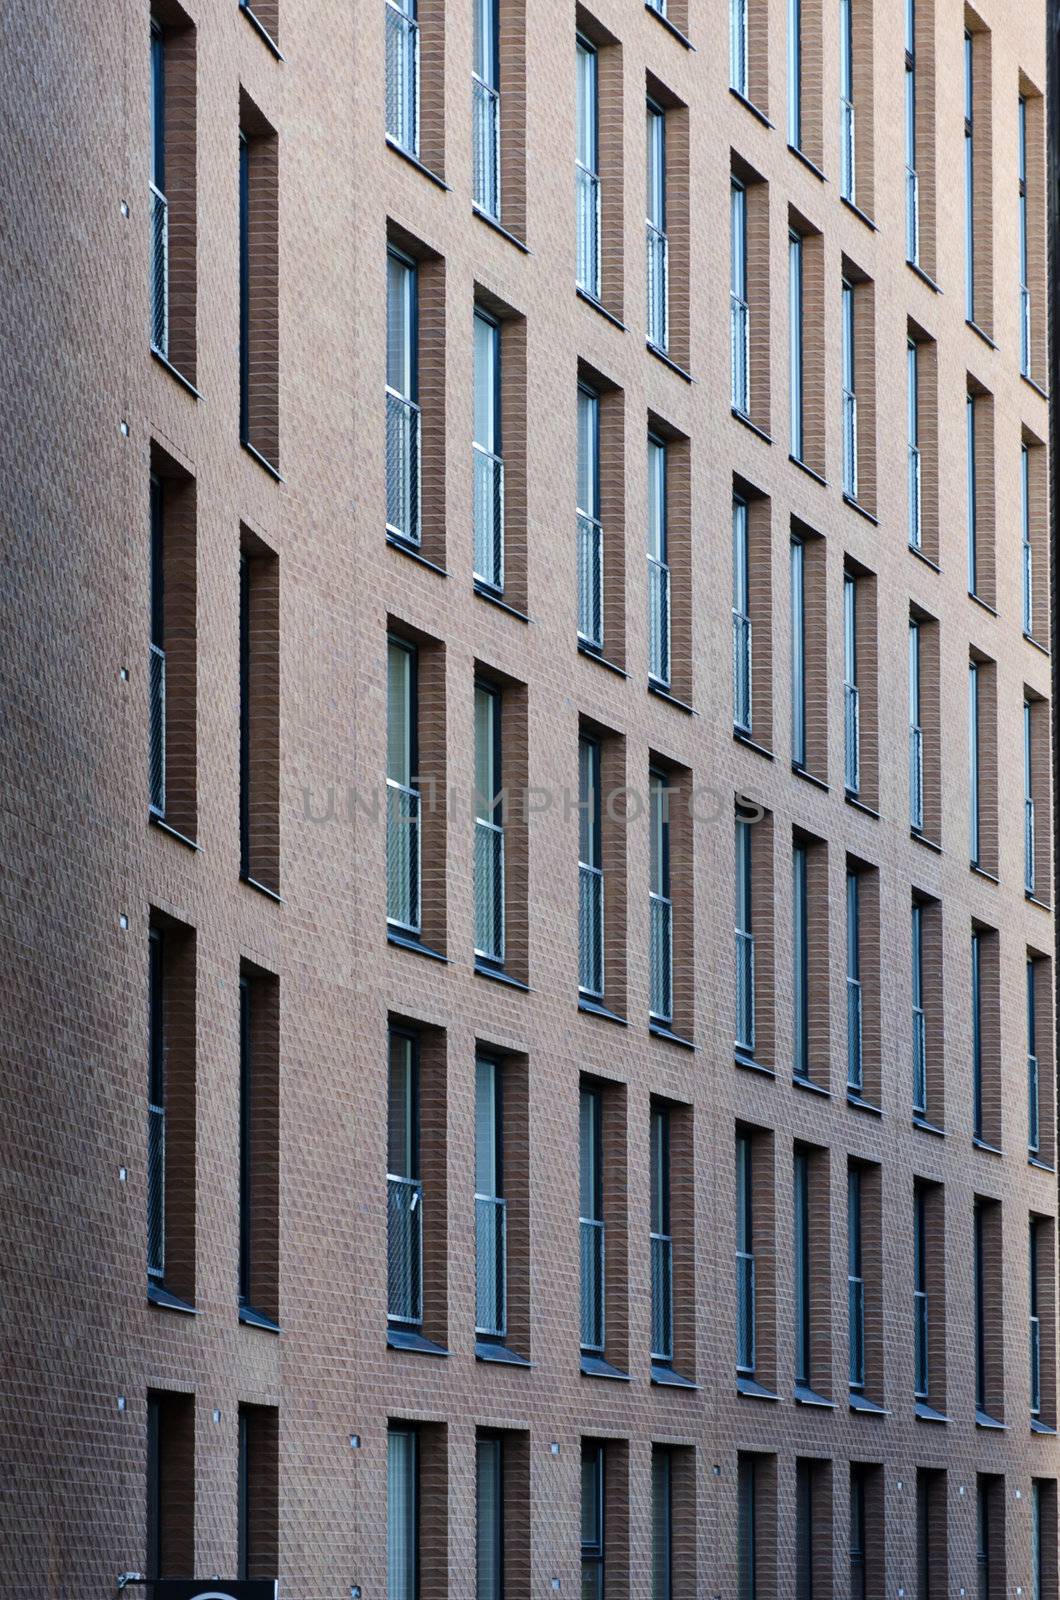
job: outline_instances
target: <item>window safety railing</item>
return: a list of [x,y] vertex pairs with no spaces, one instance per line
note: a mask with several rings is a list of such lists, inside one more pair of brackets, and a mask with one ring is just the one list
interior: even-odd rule
[[475,1195],[476,1241],[476,1333],[502,1338],[506,1333],[506,1201],[502,1197]]
[[927,1112],[926,1055],[926,1022],[924,1009],[920,1006],[913,1006],[913,1113],[923,1118]]
[[672,1019],[673,1006],[672,983],[672,901],[668,898],[651,892],[650,900],[650,1015],[660,1022],[669,1023]]
[[1032,545],[1027,539],[1022,542],[1022,595],[1023,629],[1029,636],[1033,631],[1033,562]]
[[420,928],[420,792],[416,789],[387,778],[387,920],[410,933],[419,934]]
[[475,827],[475,863],[474,886],[475,914],[475,954],[489,961],[504,962],[504,831],[502,826],[477,817]]
[[159,1281],[164,1278],[165,1262],[165,1110],[162,1104],[148,1103],[147,1156],[147,1269],[149,1277]]
[[730,86],[747,98],[748,86],[748,0],[730,0]]
[[755,1308],[756,1288],[755,1261],[752,1253],[737,1250],[736,1255],[737,1322],[737,1371],[744,1374],[753,1374],[756,1364],[756,1315]]
[[1030,1387],[1030,1405],[1031,1415],[1036,1417],[1040,1415],[1041,1407],[1041,1355],[1040,1320],[1038,1316],[1032,1315],[1029,1319],[1029,1365]]
[[1022,375],[1029,376],[1031,369],[1031,297],[1029,289],[1025,284],[1020,286],[1020,350]]
[[863,1087],[862,995],[862,987],[859,979],[847,976],[848,1086],[859,1094]]
[[916,445],[910,445],[908,453],[908,496],[909,518],[909,543],[915,549],[920,550],[922,542],[921,485],[921,451]]
[[150,188],[151,223],[150,236],[151,341],[153,348],[164,356],[168,356],[169,310],[169,249],[168,200],[152,182]]
[[669,1235],[652,1232],[650,1238],[651,1280],[651,1360],[669,1364],[673,1359],[673,1299],[672,1240]]
[[841,163],[840,167],[841,193],[844,198],[851,200],[855,199],[856,173],[855,151],[856,147],[855,120],[855,107],[850,99],[841,98]]
[[749,415],[750,407],[749,379],[750,365],[750,334],[749,305],[746,299],[731,290],[730,294],[731,328],[732,393],[731,401],[733,408],[744,416]]
[[919,183],[917,171],[907,166],[906,173],[907,239],[907,259],[914,264],[919,264]]
[[1040,1111],[1039,1066],[1037,1055],[1028,1054],[1027,1061],[1028,1087],[1028,1153],[1036,1156],[1040,1150]]
[[385,0],[386,8],[386,128],[391,138],[405,150],[414,155],[419,154],[419,26],[416,20],[389,0]]
[[422,1275],[423,1217],[423,1189],[419,1179],[387,1175],[388,1220],[387,1257],[388,1277],[388,1317],[391,1322],[421,1326],[423,1319]]
[[581,1289],[581,1344],[583,1349],[602,1353],[605,1346],[604,1288],[605,1226],[601,1220],[580,1218]]
[[595,299],[600,299],[600,178],[581,164],[576,162],[577,260],[577,286]]
[[1034,894],[1036,881],[1035,862],[1035,803],[1033,797],[1027,796],[1024,802],[1024,845],[1025,867],[1025,889],[1028,894]]
[[752,727],[752,625],[750,616],[733,608],[733,682],[734,704],[733,714],[734,728],[749,735]]
[[475,205],[492,218],[500,219],[500,122],[499,93],[474,74],[472,80],[473,158],[473,196]]
[[846,792],[856,796],[860,790],[860,701],[858,685],[845,681],[844,688],[844,740],[845,768],[844,777]]
[[865,1374],[864,1303],[864,1283],[862,1277],[848,1276],[849,1382],[849,1387],[857,1392],[864,1388]]
[[668,688],[670,683],[670,566],[648,556],[648,588],[649,610],[648,627],[649,649],[649,675],[656,684]]
[[387,505],[387,530],[412,544],[420,544],[420,409],[415,403],[388,389],[386,394],[387,412],[386,469]]
[[926,1400],[929,1394],[928,1295],[924,1290],[915,1290],[914,1295],[914,1397],[919,1400]]
[[842,399],[843,453],[843,490],[850,498],[856,500],[858,495],[857,407],[857,397],[852,391],[844,388]]
[[599,999],[604,994],[603,948],[603,899],[604,887],[602,869],[579,862],[579,988],[586,995]]
[[665,352],[668,347],[668,236],[649,221],[646,226],[647,270],[647,337],[651,344]]
[[500,457],[475,444],[473,448],[474,496],[475,579],[500,593],[504,589],[504,463]]
[[149,708],[149,808],[153,814],[164,818],[166,803],[166,751],[165,732],[166,710],[166,659],[164,650],[158,645],[150,644],[148,684]]
[[909,787],[910,825],[915,832],[922,832],[924,823],[923,766],[923,736],[921,726],[911,723],[909,730]]
[[581,512],[577,515],[578,566],[578,637],[595,649],[602,649],[603,641],[603,530],[599,521]]
[[754,1054],[756,1041],[755,1032],[755,942],[753,933],[743,930],[736,930],[735,938],[736,986],[736,1047],[750,1055]]

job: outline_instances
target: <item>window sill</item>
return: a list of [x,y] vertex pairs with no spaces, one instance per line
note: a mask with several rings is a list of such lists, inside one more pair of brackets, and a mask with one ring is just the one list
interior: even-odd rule
[[1025,899],[1027,903],[1035,906],[1047,912],[1051,912],[1051,906],[1047,903],[1043,901],[1031,891],[1025,891]]
[[653,1020],[649,1020],[649,1032],[651,1036],[662,1039],[691,1051],[696,1051],[697,1047],[693,1041],[675,1032],[664,1024]]
[[835,1402],[819,1394],[807,1385],[796,1383],[793,1389],[793,1398],[796,1404],[823,1409],[835,1409]]
[[580,654],[585,657],[594,661],[599,665],[609,670],[624,679],[628,678],[629,674],[625,669],[609,659],[601,652],[583,640],[579,639],[577,647]]
[[977,323],[971,318],[966,317],[966,326],[972,330],[991,350],[997,351],[998,347],[992,337]]
[[475,1356],[477,1361],[503,1365],[530,1368],[532,1364],[529,1359],[521,1355],[502,1344],[480,1339],[476,1339]]
[[692,1380],[681,1375],[668,1365],[652,1362],[650,1370],[650,1380],[653,1385],[664,1387],[672,1387],[696,1391],[699,1386]]
[[984,1411],[977,1408],[975,1414],[975,1424],[977,1428],[981,1428],[985,1430],[1006,1431],[1007,1425]]
[[530,620],[529,616],[503,599],[498,593],[476,579],[473,585],[474,593],[480,598],[525,624],[529,624]]
[[449,957],[409,935],[404,934],[388,926],[387,931],[387,940],[388,944],[411,951],[444,964],[448,964]]
[[799,147],[789,142],[788,150],[824,184],[829,181],[823,170]]
[[939,856],[943,853],[941,844],[931,838],[920,830],[910,827],[910,838]]
[[279,905],[286,904],[283,898],[278,892],[246,873],[240,873],[240,880],[244,885]]
[[854,1090],[848,1087],[846,1096],[847,1104],[853,1108],[870,1114],[882,1118],[884,1114],[882,1108],[874,1103],[865,1099]]
[[696,47],[686,35],[662,12],[648,0],[645,0],[645,9],[688,51],[696,53]]
[[738,1374],[736,1380],[737,1393],[744,1397],[775,1402],[779,1401],[779,1396],[773,1391],[749,1376]]
[[1055,1174],[1056,1169],[1053,1165],[1035,1156],[1028,1156],[1028,1166],[1045,1172],[1051,1174]]
[[945,1129],[933,1123],[924,1117],[914,1114],[911,1119],[911,1125],[918,1130],[939,1138],[947,1137]]
[[503,225],[500,221],[473,203],[472,208],[473,215],[523,253],[532,256],[533,252],[527,244]]
[[998,876],[975,861],[969,861],[969,869],[977,876],[995,885],[999,885],[999,880]]
[[596,1016],[624,1027],[628,1026],[627,1019],[612,1011],[593,1000],[583,996],[579,996],[578,1003],[578,1010],[583,1013]]
[[474,962],[474,973],[479,976],[526,993],[532,992],[529,985],[502,970],[476,958]]
[[400,1329],[388,1326],[386,1337],[387,1347],[391,1349],[418,1353],[440,1357],[448,1357],[449,1353],[447,1348],[412,1330]]
[[877,821],[880,821],[880,814],[878,810],[861,799],[855,794],[846,790],[844,797],[847,804],[853,808]]
[[760,1062],[753,1056],[742,1051],[737,1047],[734,1052],[734,1065],[740,1068],[770,1079],[775,1080],[776,1074],[774,1069]]
[[921,548],[909,543],[907,547],[912,554],[937,574],[941,574],[941,566],[925,553]]
[[995,606],[983,598],[973,590],[968,590],[968,598],[990,615],[996,618],[999,614]]
[[157,347],[151,345],[151,354],[155,361],[170,374],[182,388],[196,400],[201,400],[203,396],[190,379],[180,372]]
[[775,760],[772,751],[756,742],[750,735],[735,727],[733,731],[733,737],[735,741],[762,756],[770,761]]
[[605,306],[598,298],[576,284],[576,296],[589,305],[616,328],[623,332],[628,331],[625,323]]
[[876,515],[866,507],[855,497],[844,491],[842,496],[844,503],[864,518],[874,527],[879,527],[879,521]]
[[1032,1418],[1030,1422],[1030,1430],[1033,1434],[1042,1435],[1055,1436],[1057,1432],[1056,1427],[1050,1425],[1037,1418]]
[[917,1419],[925,1422],[939,1424],[948,1424],[950,1418],[923,1401],[915,1401],[914,1414]]
[[278,61],[284,62],[286,59],[276,42],[260,20],[246,0],[241,0],[239,9]]
[[386,541],[387,545],[405,555],[439,575],[443,577],[449,577],[448,570],[424,556],[418,546],[388,530],[386,534]]
[[766,113],[757,106],[739,90],[730,85],[729,90],[730,95],[766,127],[771,129],[775,126]]
[[148,818],[150,826],[169,836],[185,846],[195,852],[201,851],[201,845],[194,839],[180,831],[155,812],[149,811]]
[[646,345],[648,352],[687,383],[692,386],[696,381],[687,369],[682,366],[665,351],[647,338]]
[[973,1135],[972,1140],[973,1147],[983,1152],[1000,1158],[1004,1155],[1001,1147],[992,1144],[978,1137]]
[[1051,653],[1048,646],[1030,634],[1024,632],[1023,636],[1025,641],[1043,654],[1048,657]]
[[849,1396],[849,1405],[851,1411],[863,1414],[881,1416],[889,1416],[890,1412],[882,1405],[870,1399],[864,1395],[851,1392]]
[[191,1303],[177,1296],[166,1289],[159,1283],[149,1280],[147,1287],[147,1298],[149,1303],[161,1309],[170,1310],[194,1316],[199,1314],[197,1308]]
[[831,1091],[822,1085],[814,1082],[811,1078],[793,1074],[792,1079],[792,1086],[801,1090],[828,1099],[832,1098]]
[[936,281],[916,262],[907,258],[906,264],[914,275],[936,294],[941,294],[942,290]]
[[1049,392],[1044,388],[1030,375],[1026,373],[1021,373],[1021,380],[1039,396],[1043,400],[1048,404],[1049,400]]
[[699,714],[692,705],[675,696],[667,689],[655,681],[649,678],[648,689],[650,693],[690,716],[697,717]]
[[398,143],[391,135],[387,134],[385,138],[386,144],[391,150],[443,191],[449,192],[451,187],[443,178],[428,167],[416,156]]
[[768,445],[772,446],[773,441],[770,434],[753,421],[751,417],[736,406],[731,406],[731,415],[753,434]]
[[580,1359],[580,1370],[583,1375],[590,1377],[608,1379],[627,1383],[632,1381],[629,1375],[614,1366],[602,1357],[588,1353],[582,1352]]
[[282,484],[286,482],[278,467],[269,460],[246,438],[240,440],[241,448],[276,482]]
[[829,793],[829,786],[826,781],[817,776],[806,767],[796,762],[792,762],[792,772],[801,779],[826,793]]
[[879,231],[877,225],[871,216],[862,210],[853,199],[845,195],[840,195],[841,201],[857,218],[873,232]]
[[241,1324],[279,1335],[282,1331],[280,1324],[248,1305],[240,1304],[238,1310],[238,1319]]
[[806,461],[789,452],[789,461],[793,464],[820,486],[826,488],[828,487],[827,479],[813,468]]

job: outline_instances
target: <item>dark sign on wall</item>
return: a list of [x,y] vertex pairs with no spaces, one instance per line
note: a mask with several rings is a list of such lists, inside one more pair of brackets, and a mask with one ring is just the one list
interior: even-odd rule
[[242,1580],[229,1580],[212,1578],[198,1580],[176,1579],[162,1579],[146,1582],[145,1589],[147,1600],[278,1600],[278,1582],[272,1579]]

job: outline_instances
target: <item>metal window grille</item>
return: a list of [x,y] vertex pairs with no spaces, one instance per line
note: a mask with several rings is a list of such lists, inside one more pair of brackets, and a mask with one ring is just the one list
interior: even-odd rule
[[168,356],[169,334],[169,225],[167,197],[151,181],[150,188],[150,277],[151,299],[151,344],[163,356]]
[[580,638],[594,649],[601,650],[603,642],[603,529],[598,519],[579,512],[577,516],[578,570],[578,633]]
[[666,688],[670,683],[670,568],[667,564],[648,556],[649,636],[649,674],[654,681]]
[[475,864],[474,887],[475,913],[475,954],[491,961],[502,962],[504,958],[504,869],[505,859],[503,826],[479,817],[475,824]]
[[858,685],[846,681],[844,685],[845,771],[845,787],[849,793],[856,795],[860,789],[860,707]]
[[605,1225],[602,1220],[582,1217],[580,1222],[581,1288],[581,1345],[586,1351],[602,1352],[604,1348],[604,1289]]
[[752,624],[750,616],[733,607],[733,667],[734,689],[734,726],[742,732],[750,733],[752,726],[752,694],[751,689],[752,667]]
[[166,805],[166,743],[165,734],[166,712],[166,658],[164,650],[152,642],[149,647],[148,693],[149,697],[149,808],[157,816],[164,817]]
[[730,0],[730,85],[747,99],[749,90],[748,67],[748,0]]
[[419,153],[419,26],[415,16],[390,0],[386,0],[386,125],[389,136],[404,149],[415,156]]
[[647,289],[647,327],[649,342],[664,352],[668,347],[668,235],[649,220],[646,225]]
[[909,730],[909,787],[910,823],[913,830],[920,832],[924,827],[923,744],[922,728],[916,724],[911,724]]
[[650,897],[650,1010],[653,1018],[666,1023],[672,1020],[673,1005],[672,982],[672,902],[669,897],[652,892]]
[[500,97],[498,91],[473,73],[472,82],[473,163],[473,196],[475,205],[491,217],[499,220],[501,175],[500,160]]
[[578,287],[595,299],[600,298],[600,225],[601,197],[599,176],[576,161],[575,173],[576,184],[577,256],[576,279]]
[[736,977],[736,1044],[739,1049],[753,1055],[756,1041],[755,1030],[755,940],[753,932],[737,929],[735,935]]
[[503,1196],[475,1194],[476,1246],[476,1333],[503,1338],[507,1332],[506,1313],[506,1237],[507,1203]]
[[423,1322],[422,1258],[423,1250],[423,1187],[420,1179],[391,1175],[387,1176],[388,1214],[388,1317],[393,1322],[417,1326]]
[[668,1364],[673,1358],[673,1282],[672,1239],[669,1234],[652,1232],[650,1236],[651,1280],[651,1360]]
[[475,579],[500,592],[504,586],[504,462],[500,456],[488,451],[476,443],[473,447],[474,497]]
[[598,999],[604,992],[603,957],[603,906],[604,886],[602,869],[583,862],[579,864],[579,941],[580,961],[579,986],[582,992]]
[[421,417],[419,405],[388,388],[386,396],[387,406],[386,473],[387,499],[387,529],[410,543],[418,545],[421,537],[420,516],[421,455],[420,448]]
[[388,778],[386,783],[387,799],[387,910],[388,921],[416,935],[420,930],[420,856],[421,842],[419,790]]
[[847,976],[848,1086],[859,1093],[863,1087],[862,995],[861,981],[855,977]]

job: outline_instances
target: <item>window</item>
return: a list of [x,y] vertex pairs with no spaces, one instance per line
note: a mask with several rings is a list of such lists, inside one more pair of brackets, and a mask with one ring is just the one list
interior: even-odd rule
[[581,1544],[582,1594],[583,1600],[605,1600],[605,1446],[599,1442],[583,1439],[581,1461]]
[[647,208],[646,231],[647,253],[647,342],[666,352],[669,344],[668,245],[666,209],[667,169],[666,144],[666,117],[661,107],[649,100],[647,104]]
[[929,1332],[930,1326],[930,1305],[927,1260],[927,1191],[924,1185],[917,1183],[914,1187],[913,1248],[914,1266],[914,1396],[917,1401],[926,1403],[931,1392]]
[[831,1544],[832,1470],[830,1461],[800,1457],[796,1459],[795,1600],[813,1600],[831,1587],[832,1557]]
[[476,1600],[502,1600],[504,1592],[504,1533],[505,1503],[503,1477],[503,1441],[501,1436],[479,1432],[476,1441]]
[[238,1295],[241,1321],[275,1326],[278,1322],[279,1206],[279,980],[259,969],[245,965],[239,985],[240,1018],[239,1267]]
[[1000,1202],[976,1197],[973,1210],[973,1255],[975,1358],[975,1401],[977,1422],[999,1423],[1004,1421],[1002,1340],[1004,1327],[1001,1292],[1002,1233]]
[[737,1583],[736,1590],[737,1600],[771,1600],[776,1593],[777,1526],[776,1457],[740,1452],[737,1459]]
[[1022,375],[1040,384],[1047,354],[1043,288],[1046,272],[1045,186],[1046,182],[1044,98],[1021,73],[1018,109],[1018,199],[1020,368]]
[[849,1387],[852,1392],[859,1393],[865,1389],[865,1286],[863,1268],[862,1211],[862,1168],[852,1163],[848,1167],[847,1202],[848,1237],[848,1319]]
[[472,78],[473,169],[473,203],[490,217],[499,220],[501,203],[500,0],[475,0],[474,17],[474,64]]
[[387,433],[386,470],[388,535],[418,547],[421,541],[420,498],[421,465],[420,460],[421,413],[419,404],[418,345],[418,270],[415,261],[392,248],[387,252],[387,364],[386,387]]
[[628,1265],[626,1252],[620,1247],[608,1252],[607,1235],[613,1227],[616,1239],[625,1240],[627,1223],[625,1086],[617,1082],[581,1077],[579,1107],[579,1155],[581,1298],[581,1367],[588,1372],[625,1373],[628,1365]]
[[495,686],[477,682],[474,694],[475,730],[475,783],[476,793],[474,893],[475,897],[475,960],[495,967],[503,967],[505,954],[505,835],[502,784],[502,695]]
[[756,1485],[757,1465],[755,1457],[741,1453],[738,1459],[737,1490],[738,1504],[737,1529],[738,1589],[739,1600],[758,1600],[756,1549]]
[[648,441],[648,606],[649,679],[664,689],[670,687],[670,574],[668,540],[668,496],[667,481],[668,453],[665,441],[649,433]]
[[598,55],[594,46],[580,35],[576,41],[577,143],[575,167],[577,228],[577,286],[592,298],[599,300],[601,296],[600,228],[601,204],[598,152]]
[[673,1019],[673,902],[671,896],[670,834],[672,793],[668,777],[657,769],[649,773],[650,861],[650,1014],[653,1020],[668,1025]]
[[735,828],[736,896],[735,936],[736,1050],[753,1059],[756,1047],[756,1000],[755,937],[753,923],[753,823],[737,814]]
[[[910,546],[916,550],[922,550],[923,536],[921,509],[921,465],[919,405],[919,346],[911,338],[907,343],[907,404],[908,426],[908,537]],[[910,6],[914,0],[906,0]]]
[[985,1115],[984,1094],[983,998],[983,949],[984,935],[975,930],[972,936],[971,951],[972,1045],[973,1093],[973,1138],[980,1140],[984,1138]]
[[149,487],[149,629],[147,673],[148,707],[148,804],[150,817],[192,842],[197,832],[197,528],[197,484],[152,441]]
[[1022,614],[1024,635],[1034,637],[1035,605],[1035,579],[1030,510],[1030,461],[1028,445],[1024,441],[1021,445],[1020,478],[1021,575],[1022,579]]
[[979,663],[973,659],[969,664],[969,737],[970,759],[970,857],[973,865],[977,865],[980,859],[981,839],[980,821],[981,817],[979,735],[980,706]]
[[915,898],[912,903],[911,928],[912,972],[912,1019],[913,1111],[915,1116],[927,1117],[927,1052],[924,975],[924,904]]
[[965,281],[966,319],[975,322],[976,292],[975,257],[975,170],[974,107],[974,49],[972,33],[965,31],[963,55],[964,71],[964,174],[965,196]]
[[476,1337],[503,1341],[507,1332],[507,1207],[504,1195],[502,1135],[503,1098],[501,1069],[495,1060],[478,1057],[475,1068],[475,1187],[476,1265]]
[[160,929],[152,929],[149,939],[149,1034],[147,1198],[148,1278],[161,1283],[165,1275],[166,1218],[165,1213],[166,1103],[165,1024],[165,983],[163,961],[163,937]]
[[419,1529],[420,1521],[420,1444],[418,1430],[414,1427],[391,1424],[387,1438],[387,1600],[415,1600],[419,1592],[420,1571]]
[[792,693],[792,764],[799,769],[807,767],[806,604],[805,563],[805,548],[801,538],[792,538],[790,548],[791,619]]
[[852,1462],[850,1468],[849,1511],[849,1544],[850,1600],[867,1600],[867,1568],[866,1549],[867,1497],[867,1471],[861,1464]]
[[969,796],[970,860],[973,867],[995,877],[998,872],[998,802],[996,664],[977,655],[969,660]]
[[1029,957],[1026,963],[1026,1021],[1027,1043],[1028,1119],[1028,1151],[1033,1156],[1038,1156],[1041,1148],[1041,1091],[1037,1045],[1037,962]]
[[924,756],[921,705],[921,629],[917,619],[910,617],[909,626],[909,794],[910,826],[914,832],[921,833],[924,827]]
[[150,481],[150,622],[148,676],[149,711],[149,808],[152,814],[164,818],[166,813],[166,685],[165,614],[166,604],[165,563],[166,552],[163,484],[153,472]]
[[606,1228],[603,1211],[603,1092],[599,1088],[582,1085],[579,1104],[580,1152],[581,1322],[581,1350],[602,1355],[605,1347],[605,1246]]
[[791,148],[802,149],[802,0],[788,0],[787,40],[788,129],[787,140]]
[[193,387],[196,379],[196,245],[197,223],[196,186],[196,28],[176,4],[167,4],[162,16],[150,16],[148,78],[149,152],[149,321],[151,349]]
[[150,206],[151,210],[150,256],[151,312],[151,347],[164,357],[168,355],[169,333],[169,224],[166,190],[166,108],[165,75],[166,51],[163,32],[159,23],[152,18],[150,28],[149,114],[151,138]]
[[674,1452],[664,1447],[652,1446],[652,1600],[673,1600],[675,1573],[674,1548],[674,1508],[673,1504]]
[[1022,376],[1031,376],[1031,293],[1029,285],[1027,154],[1027,100],[1021,93],[1018,103],[1018,205],[1020,367]]
[[993,256],[991,90],[991,33],[966,9],[968,24],[964,36],[964,170],[966,319],[989,335],[993,334],[993,305],[992,260]]
[[183,1576],[195,1568],[195,1430],[194,1397],[189,1394],[149,1391],[147,1398],[147,1457],[146,1568],[148,1576],[160,1578]]
[[848,571],[844,576],[843,594],[844,606],[844,716],[845,788],[849,795],[858,795],[860,791],[861,746],[860,725],[860,695],[858,681],[857,579]]
[[394,1324],[420,1328],[423,1321],[423,1256],[424,1190],[420,1169],[420,1098],[418,1041],[410,1035],[392,1031],[390,1038],[388,1112],[387,1188],[388,1196],[388,1320]]
[[420,935],[420,801],[417,741],[417,653],[414,646],[392,637],[388,644],[387,783],[387,922],[410,936]]
[[603,644],[603,532],[600,516],[600,396],[586,385],[580,384],[578,389],[577,412],[578,637],[587,647],[600,651]]
[[813,1389],[812,1309],[813,1305],[813,1280],[811,1262],[811,1155],[806,1147],[796,1145],[794,1157],[794,1281],[795,1303],[795,1343],[794,1378],[796,1389]]
[[1031,1600],[1055,1600],[1057,1592],[1057,1496],[1055,1479],[1035,1478],[1031,1486]]
[[810,845],[796,838],[793,849],[793,1074],[799,1080],[810,1080],[810,970],[809,901]]
[[916,37],[916,0],[905,0],[905,102],[904,106],[906,185],[906,257],[911,263],[920,264],[920,225],[919,180],[917,154]]
[[732,372],[732,408],[743,416],[749,416],[751,404],[750,359],[750,313],[748,279],[747,194],[745,185],[734,177],[731,181],[731,288],[730,293]]
[[153,913],[148,938],[147,1210],[146,1221],[148,1298],[154,1303],[188,1310],[195,1298],[196,1210],[196,938],[194,930]]
[[736,1268],[737,1292],[737,1376],[753,1377],[756,1367],[756,1292],[753,1195],[753,1139],[748,1132],[738,1131],[736,1138]]
[[730,86],[746,99],[750,99],[749,44],[749,0],[730,0]]
[[749,736],[752,729],[752,623],[751,617],[749,512],[747,501],[739,496],[733,497],[733,604],[734,728]]
[[274,1579],[279,1569],[279,1436],[278,1413],[275,1407],[240,1405],[238,1411],[237,1547],[239,1579]]
[[[804,330],[804,246],[802,235],[791,228],[789,232],[789,305],[790,417],[790,454],[798,461],[804,461],[804,383],[803,360]],[[798,5],[800,0],[789,0],[789,4]]]
[[388,137],[409,154],[418,155],[420,146],[420,35],[417,0],[386,0],[386,129]]
[[582,736],[579,740],[579,986],[582,994],[600,1000],[604,992],[604,879],[602,846],[601,763],[601,746],[598,739]]
[[1039,1300],[1039,1239],[1040,1223],[1038,1218],[1032,1217],[1029,1224],[1029,1378],[1030,1412],[1032,1418],[1040,1418],[1042,1406],[1042,1323]]
[[856,384],[855,293],[853,284],[845,280],[842,285],[841,336],[843,452],[843,491],[850,499],[857,500],[859,487],[858,468],[858,421]]
[[847,950],[846,980],[847,996],[847,1089],[860,1097],[864,1089],[863,1010],[863,994],[861,976],[861,875],[848,867],[846,876]]
[[944,1600],[948,1592],[948,1552],[947,1478],[945,1470],[916,1468],[917,1600]]
[[966,464],[967,486],[967,578],[969,594],[978,594],[979,556],[977,490],[977,396],[969,390],[966,397]]
[[501,426],[501,328],[497,320],[477,306],[473,316],[474,370],[474,437],[473,446],[474,492],[475,581],[499,594],[504,592],[504,467]]
[[240,559],[240,877],[274,895],[279,895],[280,874],[279,797],[280,768],[279,727],[280,686],[279,615],[279,570],[277,556],[247,530],[243,531]]
[[988,1600],[992,1594],[1005,1591],[1005,1548],[1004,1544],[1005,1500],[1004,1478],[996,1475],[976,1474],[976,1534],[977,1594],[980,1600]]
[[853,13],[855,0],[840,0],[840,191],[843,198],[853,202],[856,195],[856,134],[854,97],[855,91],[854,74]]
[[1025,697],[1023,704],[1023,722],[1024,848],[1024,880],[1025,892],[1032,897],[1035,893],[1036,874],[1034,752],[1033,745],[1034,721],[1031,701]]
[[239,147],[240,241],[240,441],[274,478],[278,475],[280,455],[279,418],[279,258],[278,139],[275,131],[241,90]]
[[670,1113],[668,1107],[654,1101],[650,1117],[650,1186],[651,1208],[650,1238],[651,1276],[651,1360],[666,1366],[672,1364],[674,1353],[673,1245],[670,1217]]

